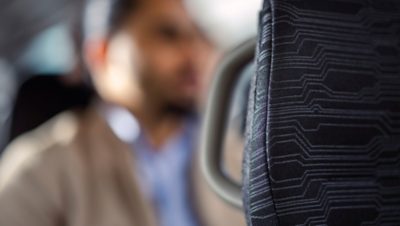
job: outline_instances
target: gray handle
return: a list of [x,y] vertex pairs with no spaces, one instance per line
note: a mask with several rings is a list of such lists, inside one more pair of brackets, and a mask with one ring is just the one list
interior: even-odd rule
[[254,55],[256,46],[256,39],[251,39],[241,45],[225,57],[217,71],[215,79],[210,91],[210,95],[208,99],[201,139],[201,163],[204,176],[211,187],[223,200],[239,208],[242,208],[242,203],[241,186],[230,179],[222,171],[221,163],[222,155],[222,147],[224,139],[224,130],[227,122],[229,105],[235,85],[241,74],[240,70],[254,59]]

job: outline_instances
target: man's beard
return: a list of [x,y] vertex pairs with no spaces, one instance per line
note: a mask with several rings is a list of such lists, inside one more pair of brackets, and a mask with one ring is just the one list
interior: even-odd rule
[[175,78],[177,77],[181,78],[189,75],[194,73],[193,71],[194,69],[188,66],[183,66],[176,71],[173,76],[159,76],[161,75],[155,76],[157,73],[150,68],[146,68],[147,70],[142,71],[142,75],[139,81],[141,87],[144,92],[146,97],[158,104],[164,114],[174,115],[178,117],[183,117],[187,116],[196,115],[197,111],[197,101],[195,97],[183,97],[179,94],[175,93],[177,91],[172,88],[165,89],[167,88],[162,82],[162,81],[155,79],[161,77],[171,77]]
[[179,117],[189,117],[195,115],[196,115],[196,109],[195,104],[194,102],[188,103],[180,103],[180,104],[169,102],[164,106],[163,110],[165,114],[173,115]]

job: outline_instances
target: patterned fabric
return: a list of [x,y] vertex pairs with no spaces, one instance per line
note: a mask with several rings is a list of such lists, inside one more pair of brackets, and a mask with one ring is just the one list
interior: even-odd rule
[[260,16],[260,36],[257,53],[257,72],[253,82],[249,110],[244,171],[244,203],[249,226],[288,225],[400,225],[400,0],[268,0]]

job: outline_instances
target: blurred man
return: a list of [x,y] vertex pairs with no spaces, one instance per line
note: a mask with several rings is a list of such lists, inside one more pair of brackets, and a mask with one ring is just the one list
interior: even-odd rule
[[[191,181],[193,152],[195,148],[198,126],[196,105],[215,55],[212,47],[194,23],[181,0],[92,0],[88,6],[85,21],[85,36],[84,55],[100,98],[89,110],[64,113],[32,132],[20,138],[10,146],[0,164],[0,226],[54,226],[58,225],[77,226],[153,226],[189,226],[204,225],[207,220],[196,208],[198,201],[207,201],[192,194],[195,186]],[[229,226],[233,220],[240,225],[245,225],[242,218],[227,217],[222,209],[215,209],[214,214]],[[210,209],[216,208],[210,204]]]

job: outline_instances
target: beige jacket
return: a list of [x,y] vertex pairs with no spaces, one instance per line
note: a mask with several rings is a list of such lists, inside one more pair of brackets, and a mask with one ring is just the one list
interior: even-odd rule
[[[8,148],[0,161],[0,226],[153,226],[157,225],[154,211],[151,205],[141,195],[138,184],[140,180],[135,177],[135,168],[131,148],[117,138],[100,115],[93,108],[83,112],[69,112],[61,114],[36,130],[21,137]],[[194,170],[195,177],[193,181],[196,208],[203,224],[211,226],[245,226],[243,213],[223,203],[211,192],[198,171]]]

